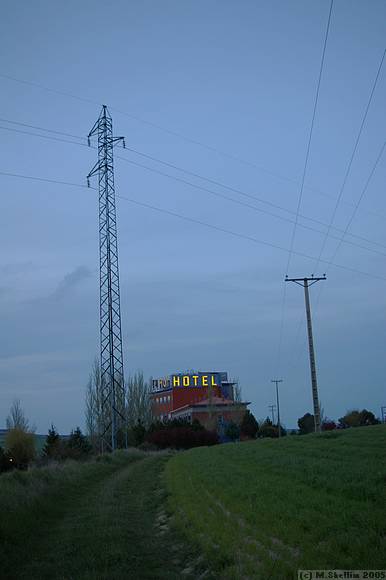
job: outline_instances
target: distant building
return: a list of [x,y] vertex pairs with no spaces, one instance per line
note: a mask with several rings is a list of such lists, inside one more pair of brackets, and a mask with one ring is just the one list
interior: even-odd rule
[[151,398],[153,419],[163,421],[181,418],[192,422],[197,419],[205,428],[212,430],[223,431],[227,423],[232,422],[240,424],[247,408],[248,402],[235,401],[235,389],[236,383],[228,380],[227,372],[190,372],[171,375],[167,377],[153,380]]

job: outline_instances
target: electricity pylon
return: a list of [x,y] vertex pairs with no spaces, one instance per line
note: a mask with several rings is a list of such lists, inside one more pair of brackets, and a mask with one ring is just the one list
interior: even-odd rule
[[285,282],[294,282],[303,287],[304,288],[308,335],[309,351],[310,365],[312,388],[315,432],[321,432],[321,427],[320,408],[318,394],[316,368],[314,347],[312,327],[311,312],[309,294],[309,286],[310,286],[321,280],[326,280],[325,274],[323,277],[314,277],[313,274],[311,278],[303,277],[305,278],[289,278],[286,275]]
[[100,419],[101,451],[109,450],[113,451],[118,447],[124,446],[127,439],[122,341],[120,303],[117,228],[113,160],[113,146],[121,141],[125,147],[124,137],[113,137],[112,124],[112,118],[104,104],[102,110],[96,122],[88,135],[88,145],[92,136],[97,136],[98,142],[98,160],[87,177],[87,183],[93,175],[98,174],[99,192],[99,244],[100,266],[100,356],[101,388]]

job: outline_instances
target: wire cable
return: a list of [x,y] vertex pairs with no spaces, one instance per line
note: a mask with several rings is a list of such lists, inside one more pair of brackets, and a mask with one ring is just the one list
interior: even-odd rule
[[294,244],[296,232],[299,213],[302,201],[304,188],[305,179],[307,171],[314,125],[319,97],[322,76],[328,37],[334,0],[331,0],[327,23],[320,66],[315,97],[312,118],[310,128],[304,165],[296,213],[296,219],[292,234],[286,270],[286,274],[288,274],[291,258],[291,256]]
[[363,130],[378,81],[384,60],[386,53],[386,48],[382,55],[382,56],[370,94],[360,126],[354,146],[346,171],[342,185],[340,189],[328,228],[328,230],[325,235],[315,268],[316,271],[324,251],[328,235],[335,218],[347,181],[358,146]]
[[[296,232],[298,225],[299,216],[303,195],[306,175],[307,171],[312,139],[317,107],[319,99],[319,95],[323,70],[328,37],[330,28],[332,10],[334,0],[331,0],[324,39],[321,62],[320,63],[319,72],[315,96],[312,116],[308,139],[306,153],[303,170],[296,212],[295,222],[293,227],[286,266],[286,274],[288,275],[292,256],[294,252],[294,245]],[[286,303],[287,285],[284,283],[282,299],[281,314],[281,319],[279,331],[279,340],[277,366],[275,376],[279,376],[281,361],[281,350],[283,338]]]
[[[349,228],[366,193],[370,183],[375,173],[386,147],[386,140],[380,150],[372,167],[353,212],[348,221],[341,240],[335,250],[335,251],[327,264],[326,273],[327,275],[330,267],[330,263],[334,262],[343,241],[345,235]],[[314,307],[314,318],[318,316],[321,297],[322,296],[325,285],[320,285],[316,300],[316,303]],[[299,320],[299,322],[294,340],[294,344],[297,346],[300,329],[303,322],[303,315]],[[298,362],[300,355],[300,350],[296,357],[292,357]],[[304,340],[302,348],[305,346],[306,340]]]
[[[172,210],[168,210],[164,208],[150,204],[125,196],[116,194],[116,197],[136,205],[179,218],[183,220],[198,224],[229,235],[242,239],[251,241],[254,243],[275,249],[287,253],[289,249],[277,244],[256,238],[252,236],[231,230],[194,218],[180,214]],[[78,187],[84,189],[91,189],[97,191],[95,187],[89,188],[85,185],[76,183],[22,174],[17,174],[9,172],[0,171],[0,175],[8,176],[45,182],[69,186]],[[381,276],[340,264],[332,263],[331,265],[337,268],[363,275],[368,277],[386,281],[386,277]],[[312,260],[316,257],[302,252],[294,251],[293,254]],[[327,260],[322,261],[327,262]]]
[[[139,163],[117,154],[115,157],[121,160],[146,170],[160,175],[226,200],[270,216],[285,222],[295,224],[294,220],[260,208],[206,188],[148,166]],[[181,168],[172,164],[129,148],[128,150],[158,162],[217,185],[224,188],[238,193],[246,197],[267,205],[275,207],[292,215],[294,212],[283,207],[252,195],[235,188]],[[13,128],[0,126],[1,129],[51,140],[88,147],[88,143],[80,143],[71,140],[35,133]],[[345,239],[344,243],[363,249],[367,251],[380,254],[385,256],[385,253]],[[298,223],[298,227],[324,235],[324,231],[304,224]],[[361,236],[350,234],[353,237],[357,237],[363,241],[386,248],[386,245],[375,242]],[[316,219],[298,215],[304,219],[320,224],[326,227],[328,225]],[[330,237],[339,241],[341,238],[330,233]],[[33,127],[24,123],[16,123],[24,126]],[[77,138],[81,139],[81,137],[74,135],[64,134]],[[62,134],[61,132],[50,130],[52,133]],[[46,130],[40,127],[34,126],[34,128],[41,130]],[[339,228],[333,228],[339,232]],[[96,149],[92,145],[91,148]]]

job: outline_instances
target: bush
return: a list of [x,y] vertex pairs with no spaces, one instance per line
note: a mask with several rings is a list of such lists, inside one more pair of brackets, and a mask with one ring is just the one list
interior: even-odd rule
[[8,453],[4,451],[4,450],[0,445],[0,474],[10,470],[13,468],[13,465],[10,457]]
[[311,413],[306,413],[304,416],[298,419],[298,425],[300,434],[302,435],[311,433],[315,431],[315,428],[314,415],[310,414]]
[[158,448],[163,449],[167,448],[186,449],[199,446],[204,446],[213,445],[218,443],[218,438],[216,433],[205,429],[195,429],[191,426],[187,424],[178,426],[174,426],[167,428],[163,428],[149,433],[146,438],[147,442],[154,445]]
[[27,432],[21,428],[13,428],[8,431],[6,435],[5,444],[10,460],[16,468],[22,469],[26,469],[30,463],[34,460],[36,454],[35,445],[35,438],[33,433]]
[[153,451],[157,451],[158,449],[158,447],[152,443],[148,442],[149,441],[145,441],[138,445],[138,449],[145,452]]
[[[278,438],[279,434],[278,425],[273,425],[271,420],[267,417],[261,424],[258,431],[257,436],[260,438],[266,438],[264,437],[273,438]],[[286,429],[282,426],[280,426],[280,436],[284,436],[288,435]]]
[[327,420],[324,420],[321,426],[322,431],[328,431],[335,430],[337,427],[336,423],[333,421],[329,419],[325,419]]

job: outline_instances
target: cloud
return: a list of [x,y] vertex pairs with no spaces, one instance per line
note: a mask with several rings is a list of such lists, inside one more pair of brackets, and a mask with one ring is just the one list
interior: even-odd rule
[[83,281],[93,276],[93,274],[91,270],[85,266],[78,266],[77,268],[65,275],[63,279],[59,283],[55,291],[53,292],[52,297],[58,299],[64,297]]

